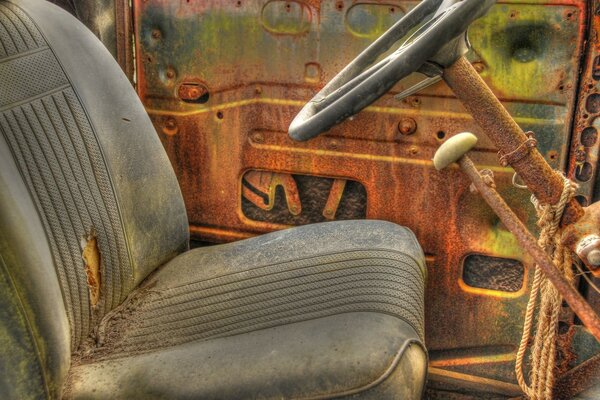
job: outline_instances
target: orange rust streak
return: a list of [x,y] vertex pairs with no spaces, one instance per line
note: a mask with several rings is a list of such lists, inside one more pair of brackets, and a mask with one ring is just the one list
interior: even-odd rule
[[507,353],[503,354],[499,354],[482,356],[465,357],[445,359],[430,361],[430,367],[442,367],[457,366],[479,364],[490,363],[494,363],[509,362],[515,360],[515,353]]

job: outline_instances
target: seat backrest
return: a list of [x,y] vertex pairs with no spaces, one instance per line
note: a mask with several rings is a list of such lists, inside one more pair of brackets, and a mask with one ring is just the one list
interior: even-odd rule
[[187,216],[175,175],[158,137],[131,84],[100,41],[70,14],[43,0],[0,0],[0,397],[56,397],[69,366],[70,352],[75,350],[104,315],[119,304],[151,271],[188,247]]

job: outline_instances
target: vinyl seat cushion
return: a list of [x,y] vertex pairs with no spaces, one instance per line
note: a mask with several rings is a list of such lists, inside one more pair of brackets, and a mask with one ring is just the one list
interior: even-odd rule
[[377,221],[348,221],[305,226],[230,244],[196,249],[180,255],[153,274],[124,304],[106,317],[99,326],[96,336],[79,355],[69,380],[70,395],[76,398],[131,397],[156,398],[281,398],[328,397],[380,390],[388,380],[395,382],[385,398],[418,398],[425,380],[426,356],[423,346],[423,294],[425,278],[423,255],[411,231],[393,224]]

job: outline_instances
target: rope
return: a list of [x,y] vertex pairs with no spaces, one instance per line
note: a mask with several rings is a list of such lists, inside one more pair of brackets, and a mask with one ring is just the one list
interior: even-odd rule
[[[532,400],[541,400],[552,399],[556,361],[557,332],[562,299],[559,293],[549,280],[542,273],[540,269],[536,264],[530,297],[527,305],[523,332],[516,359],[515,371],[519,385],[525,394]],[[556,205],[542,204],[532,195],[531,200],[535,207],[538,218],[537,224],[541,229],[538,243],[551,257],[555,266],[563,273],[568,282],[573,282],[574,276],[572,268],[572,255],[570,250],[562,245],[561,238],[560,221],[565,207],[575,194],[576,184],[563,177],[564,185],[560,200]],[[531,386],[527,384],[523,371],[523,367],[526,350],[529,346],[538,296],[539,298],[539,310],[537,314],[537,325],[530,356],[531,369],[530,376]]]

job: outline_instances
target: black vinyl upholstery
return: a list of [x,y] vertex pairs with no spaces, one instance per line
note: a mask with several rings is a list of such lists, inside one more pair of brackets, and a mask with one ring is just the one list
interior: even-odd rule
[[[0,0],[0,372],[0,398],[258,398],[324,398],[349,395],[367,398],[419,398],[425,381],[427,356],[423,344],[423,315],[425,266],[421,249],[410,230],[382,221],[355,221],[321,224],[287,230],[240,242],[188,251],[187,219],[181,194],[172,168],[138,97],[117,64],[96,38],[72,16],[44,0]],[[100,266],[99,300],[95,305],[83,255],[90,237],[96,239]]]

